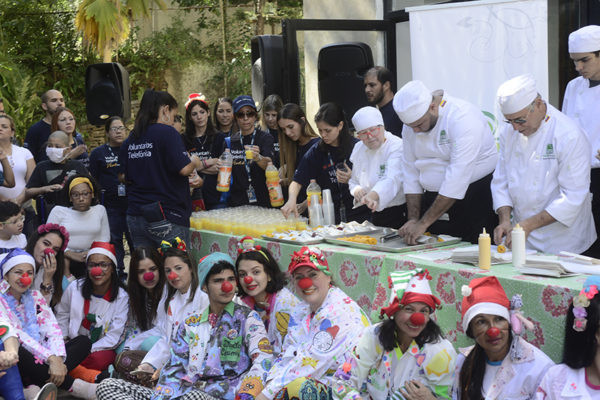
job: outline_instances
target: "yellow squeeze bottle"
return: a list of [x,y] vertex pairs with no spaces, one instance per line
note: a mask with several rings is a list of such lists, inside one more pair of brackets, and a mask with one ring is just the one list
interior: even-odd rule
[[482,233],[479,236],[478,240],[479,260],[479,268],[486,270],[489,270],[491,266],[491,239],[489,235],[484,228]]

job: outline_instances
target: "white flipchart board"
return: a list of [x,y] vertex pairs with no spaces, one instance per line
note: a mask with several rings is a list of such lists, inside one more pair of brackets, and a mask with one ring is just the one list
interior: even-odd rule
[[536,78],[538,89],[544,99],[548,99],[547,0],[483,0],[478,1],[407,8],[410,18],[410,35],[413,79],[422,80],[430,90],[443,89],[452,95],[469,101],[501,118],[495,99],[497,89],[501,83],[519,74],[530,73]]

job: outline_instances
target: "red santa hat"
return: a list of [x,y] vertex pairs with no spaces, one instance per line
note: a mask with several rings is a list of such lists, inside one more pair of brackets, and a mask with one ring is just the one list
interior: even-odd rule
[[424,270],[418,269],[407,271],[395,271],[390,274],[388,281],[391,292],[390,302],[388,306],[381,309],[381,315],[386,314],[390,319],[400,308],[400,304],[406,305],[417,302],[421,302],[427,304],[433,311],[440,306],[441,302],[432,292],[429,283],[432,278],[427,269]]
[[105,242],[96,241],[92,243],[90,250],[87,252],[86,263],[91,255],[96,254],[101,254],[107,256],[114,264],[116,267],[117,263],[115,248],[111,243]]
[[462,306],[462,323],[464,331],[467,331],[470,321],[479,314],[488,314],[500,316],[509,321],[509,312],[510,302],[503,288],[495,276],[488,276],[474,279],[467,285],[463,285],[461,290],[463,295]]

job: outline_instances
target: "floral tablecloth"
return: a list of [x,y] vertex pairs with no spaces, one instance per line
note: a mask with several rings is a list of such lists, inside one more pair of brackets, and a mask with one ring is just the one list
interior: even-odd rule
[[[460,323],[461,287],[474,278],[490,274],[497,276],[510,299],[514,294],[521,294],[524,302],[523,314],[534,323],[535,330],[523,334],[527,340],[540,348],[558,363],[562,356],[562,345],[564,333],[564,320],[571,296],[579,291],[586,276],[577,276],[559,279],[520,275],[510,264],[494,265],[490,271],[484,271],[469,265],[452,263],[447,258],[450,247],[404,253],[385,253],[327,244],[317,245],[325,254],[333,274],[334,282],[356,301],[370,315],[373,322],[379,321],[379,309],[386,304],[390,295],[386,279],[391,271],[419,268],[427,268],[432,276],[431,286],[433,291],[441,300],[443,307],[436,312],[438,322],[451,341],[458,347],[470,346],[474,342],[465,336]],[[204,230],[196,231],[192,230],[190,251],[195,260],[211,252],[218,251],[226,252],[236,259],[238,237]],[[282,269],[286,269],[293,251],[299,250],[300,246],[257,239],[256,243],[268,248],[279,261]]]

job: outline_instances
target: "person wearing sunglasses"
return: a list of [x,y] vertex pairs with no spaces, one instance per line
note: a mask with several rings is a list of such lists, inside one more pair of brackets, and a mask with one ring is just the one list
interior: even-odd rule
[[94,242],[86,256],[86,273],[84,277],[69,285],[56,309],[56,317],[68,349],[72,341],[87,342],[88,346],[80,350],[81,362],[71,369],[69,374],[78,383],[72,388],[78,398],[95,399],[96,384],[109,375],[107,369],[115,360],[115,350],[122,339],[128,316],[128,296],[117,274],[116,265],[117,263],[114,246],[107,242]]
[[377,226],[391,227],[397,229],[406,222],[406,206],[403,188],[402,149],[402,139],[387,131],[384,126],[383,116],[377,108],[368,106],[359,109],[351,119],[357,132],[357,137],[361,141],[354,146],[350,159],[353,164],[352,174],[349,183],[350,192],[353,196],[355,205],[364,204],[372,211],[371,222]]
[[125,281],[127,277],[123,261],[124,257],[123,236],[125,236],[130,248],[134,248],[129,234],[126,217],[127,208],[126,185],[120,182],[118,176],[120,168],[119,155],[121,146],[128,133],[122,118],[118,116],[112,116],[106,120],[105,129],[108,141],[103,145],[97,147],[91,152],[90,159],[89,172],[98,182],[103,190],[102,196],[109,222],[110,234],[110,241],[115,246],[118,264],[117,268],[121,279]]
[[228,202],[229,207],[249,204],[264,207],[271,207],[266,183],[265,170],[268,163],[272,161],[273,155],[273,137],[268,133],[261,130],[257,125],[257,109],[253,97],[246,95],[242,95],[235,98],[233,102],[233,109],[237,125],[239,129],[238,133],[227,138],[225,142],[233,157],[232,180]]
[[499,143],[500,155],[491,185],[494,209],[499,217],[499,224],[494,231],[494,240],[498,245],[504,241],[510,248],[513,223],[521,226],[525,232],[528,247],[542,252],[555,253],[567,251],[579,254],[587,250],[597,237],[591,210],[590,179],[590,145],[583,132],[574,121],[543,100],[537,90],[535,81],[531,75],[521,75],[502,83],[497,92],[497,100],[506,122],[500,136]]
[[461,238],[465,241],[476,243],[483,226],[490,232],[496,225],[497,219],[492,209],[492,199],[489,187],[498,156],[495,140],[485,116],[477,106],[454,96],[443,90],[430,91],[420,80],[413,80],[404,85],[395,95],[393,102],[394,109],[404,124],[402,133],[404,158],[403,169],[408,221],[400,228],[399,233],[409,245],[415,245],[418,237],[427,231],[437,234],[447,234]]

